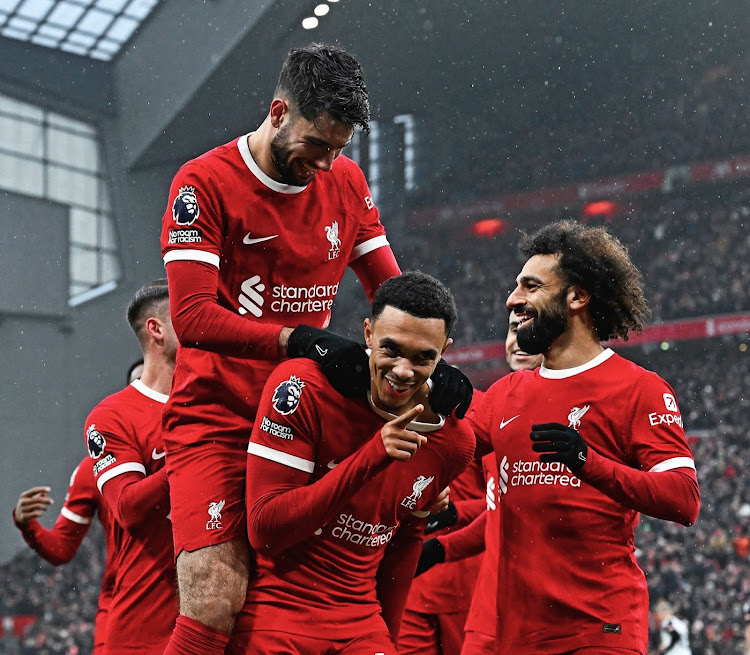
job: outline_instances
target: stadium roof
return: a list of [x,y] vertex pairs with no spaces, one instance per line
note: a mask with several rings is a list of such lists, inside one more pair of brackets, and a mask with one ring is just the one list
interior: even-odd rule
[[131,37],[142,22],[147,19],[160,0],[0,0],[0,35],[6,37],[105,61],[111,60]]

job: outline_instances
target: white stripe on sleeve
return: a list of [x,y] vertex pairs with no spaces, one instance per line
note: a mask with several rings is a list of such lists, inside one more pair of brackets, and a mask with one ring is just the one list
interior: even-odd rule
[[104,483],[115,477],[128,472],[139,472],[146,475],[146,470],[143,464],[138,462],[131,462],[118,465],[107,471],[97,478],[97,485],[101,493]]
[[350,262],[368,253],[381,247],[390,245],[385,235],[380,235],[364,242],[355,247],[350,258]]
[[255,455],[290,467],[309,473],[313,473],[315,465],[314,462],[283,452],[275,450],[269,447],[249,441],[247,453]]
[[220,268],[220,257],[216,254],[206,251],[191,249],[181,249],[179,250],[171,250],[164,255],[163,260],[165,265],[172,261],[196,261],[203,262],[214,265],[217,269]]
[[86,525],[91,523],[91,518],[81,516],[73,512],[66,507],[63,506],[60,512],[62,516],[75,523],[82,525]]
[[672,470],[678,468],[689,468],[695,470],[694,459],[687,457],[676,457],[664,461],[657,464],[650,469],[650,472],[662,472]]

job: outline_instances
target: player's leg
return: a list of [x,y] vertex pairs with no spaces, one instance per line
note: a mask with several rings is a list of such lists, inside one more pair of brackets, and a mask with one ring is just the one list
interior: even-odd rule
[[466,631],[463,645],[461,651],[461,655],[494,655],[494,637],[480,632],[472,631]]
[[246,447],[234,432],[220,433],[213,431],[209,440],[187,446],[166,442],[172,518],[175,547],[180,614],[165,654],[196,655],[223,654],[237,616],[244,603],[250,569],[250,550],[246,534],[245,489]]
[[249,545],[245,539],[233,539],[226,542],[206,547],[192,552],[182,551],[177,560],[177,573],[180,613],[226,635],[231,633],[236,617],[244,603],[249,575]]
[[407,608],[404,613],[399,634],[399,655],[441,655],[437,621],[434,615],[419,613]]

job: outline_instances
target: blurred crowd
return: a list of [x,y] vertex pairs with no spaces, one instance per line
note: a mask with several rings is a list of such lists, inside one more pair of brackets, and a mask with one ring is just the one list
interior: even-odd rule
[[[0,617],[4,617],[3,634],[0,638],[0,653],[8,655],[89,655],[93,650],[94,624],[104,563],[105,545],[103,530],[99,522],[94,522],[76,555],[70,563],[56,568],[28,549],[22,550],[10,561],[0,566]],[[19,628],[24,628],[20,637],[13,636],[13,632],[20,632]]]
[[750,437],[746,427],[750,418],[750,404],[746,400],[750,385],[750,352],[744,348],[748,338],[724,337],[715,339],[681,342],[668,349],[623,348],[622,354],[641,364],[652,368],[669,381],[676,391],[695,458],[702,499],[700,516],[696,524],[689,528],[643,516],[636,534],[637,558],[646,573],[652,603],[663,597],[671,601],[677,615],[690,622],[693,653],[705,655],[744,655],[745,605],[750,599],[750,478],[745,474],[744,466],[750,456]]
[[[645,290],[652,312],[651,323],[687,318],[750,311],[750,226],[750,187],[738,186],[717,197],[714,191],[656,199],[636,199],[621,207],[617,214],[601,222],[627,246],[634,262],[642,272]],[[465,231],[438,239],[410,238],[393,246],[403,269],[419,268],[445,281],[458,299],[459,321],[453,336],[457,346],[505,338],[505,325],[497,319],[506,312],[505,301],[523,264],[517,247],[523,233],[516,227],[490,238],[478,237]],[[361,290],[353,289],[349,295],[338,299],[331,328],[344,334],[361,338],[361,324],[369,306]],[[524,230],[532,231],[541,218],[524,222]],[[542,219],[546,221],[570,215],[561,212]]]

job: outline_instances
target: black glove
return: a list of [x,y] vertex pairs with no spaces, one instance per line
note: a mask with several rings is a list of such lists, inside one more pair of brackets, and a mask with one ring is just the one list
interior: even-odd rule
[[422,552],[419,559],[415,574],[415,578],[430,569],[435,565],[445,561],[445,549],[437,538],[432,538],[423,542]]
[[447,417],[455,408],[455,416],[460,419],[464,417],[471,403],[473,392],[473,387],[469,379],[457,368],[450,365],[441,358],[438,363],[431,377],[433,388],[429,395],[429,399],[432,410]]
[[543,453],[540,457],[540,462],[560,462],[566,465],[573,473],[577,473],[583,466],[587,459],[588,447],[578,431],[558,423],[532,425],[531,440],[535,442],[531,448],[536,452]]
[[303,324],[295,328],[289,336],[287,347],[288,357],[304,357],[317,362],[333,388],[343,395],[349,397],[366,397],[370,384],[369,358],[363,345],[355,341],[339,335]]
[[451,501],[449,502],[448,508],[437,514],[429,514],[428,521],[425,530],[425,534],[429,534],[437,530],[457,524],[458,517],[455,504]]

